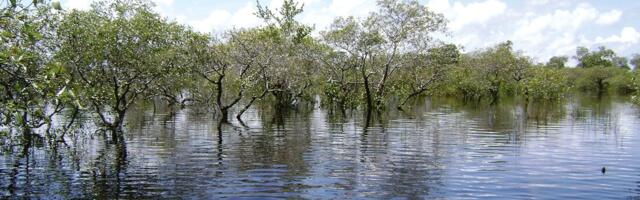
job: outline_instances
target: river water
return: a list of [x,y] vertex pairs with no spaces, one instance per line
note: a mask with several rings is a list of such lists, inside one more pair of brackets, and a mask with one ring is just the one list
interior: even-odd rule
[[101,199],[178,199],[258,199],[281,198],[306,199],[616,199],[640,199],[640,111],[623,98],[572,97],[562,103],[541,105],[504,101],[494,106],[443,99],[426,101],[407,112],[390,111],[369,121],[370,127],[364,128],[366,119],[360,112],[335,113],[316,107],[283,113],[274,111],[265,106],[247,113],[244,127],[237,122],[219,127],[210,114],[191,109],[180,110],[174,115],[148,109],[135,110],[129,114],[125,147],[117,147],[106,142],[102,134],[91,131],[68,138],[69,147],[60,147],[55,151],[45,145],[36,146],[23,153],[20,147],[4,147],[0,156],[0,198]]

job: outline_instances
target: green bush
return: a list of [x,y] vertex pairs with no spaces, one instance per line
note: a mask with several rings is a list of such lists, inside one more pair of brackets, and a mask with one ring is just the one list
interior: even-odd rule
[[609,90],[616,93],[621,94],[630,94],[634,92],[635,91],[634,80],[634,75],[633,73],[626,69],[620,68],[614,68],[614,70],[612,70],[612,76],[605,80],[609,86]]
[[633,74],[632,82],[633,82],[634,87],[635,91],[635,95],[632,96],[632,101],[637,104],[640,104],[640,71],[639,71],[636,69]]
[[561,70],[554,68],[536,67],[532,67],[527,70],[527,76],[522,83],[521,87],[524,91],[525,96],[533,100],[556,100],[564,96],[568,90],[569,86],[567,80],[566,71]]

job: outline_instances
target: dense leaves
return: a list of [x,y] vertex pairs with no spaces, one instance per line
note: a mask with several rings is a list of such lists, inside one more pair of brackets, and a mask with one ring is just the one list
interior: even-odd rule
[[[384,99],[394,90],[401,92],[409,90],[415,84],[396,80],[397,86],[393,83],[402,70],[408,70],[403,67],[412,66],[414,70],[425,68],[439,68],[444,66],[437,63],[426,64],[428,51],[433,44],[432,33],[445,31],[446,22],[441,14],[436,14],[416,1],[404,2],[388,0],[378,1],[379,11],[374,13],[362,20],[350,17],[336,19],[329,29],[322,33],[324,42],[335,51],[334,56],[340,56],[348,63],[338,62],[325,62],[325,64],[338,64],[328,68],[332,70],[339,69],[340,73],[327,73],[338,77],[329,77],[328,80],[337,80],[344,79],[344,72],[356,73],[359,77],[357,81],[364,91],[364,100],[369,110],[382,108]],[[353,88],[353,81],[340,81],[331,83],[340,85],[333,85],[341,90],[335,90],[344,93],[349,92],[349,88]],[[414,83],[420,86],[413,91],[420,93],[426,91],[433,81]],[[427,78],[434,80],[439,79],[440,70],[431,70],[438,74],[431,78]],[[424,63],[406,63],[416,59],[424,59]],[[340,101],[345,101],[346,97],[339,97]],[[351,70],[345,70],[344,66],[351,67]],[[436,58],[435,54],[446,54],[434,52],[432,56]]]
[[68,74],[61,64],[53,60],[51,55],[57,48],[57,36],[55,32],[60,14],[51,8],[48,4],[32,2],[30,3],[11,1],[8,7],[0,8],[0,126],[11,126],[24,132],[26,138],[30,135],[31,130],[51,123],[53,115],[61,111],[65,104],[75,95],[67,86],[70,80]]
[[82,88],[79,93],[87,107],[99,116],[102,125],[116,132],[121,128],[127,110],[137,101],[151,95],[153,90],[158,83],[162,83],[163,78],[171,78],[165,74],[172,74],[176,66],[173,58],[177,52],[174,47],[181,43],[182,28],[178,25],[167,22],[159,16],[151,11],[148,2],[131,0],[131,1],[102,2],[94,3],[91,11],[79,11],[75,10],[67,14],[62,21],[58,30],[60,38],[61,47],[57,57],[74,77],[74,88]]

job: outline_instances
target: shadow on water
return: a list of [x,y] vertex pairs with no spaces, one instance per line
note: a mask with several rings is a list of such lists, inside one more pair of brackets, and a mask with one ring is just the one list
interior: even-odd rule
[[[123,145],[110,144],[107,137],[100,134],[75,134],[82,136],[68,139],[69,147],[49,148],[45,142],[24,148],[20,146],[5,147],[0,157],[0,198],[108,199],[221,198],[300,198],[304,199],[325,198],[385,199],[398,198],[414,199],[445,198],[455,199],[480,197],[513,199],[534,197],[596,199],[626,196],[633,198],[640,196],[640,188],[637,175],[640,144],[640,115],[625,100],[614,97],[597,98],[576,96],[558,103],[537,103],[507,98],[494,105],[443,98],[425,99],[418,101],[403,111],[391,110],[370,114],[356,110],[339,111],[322,109],[314,105],[300,106],[295,109],[279,109],[265,105],[248,111],[244,122],[218,123],[211,114],[192,108],[176,111],[161,108],[134,110],[128,117]],[[605,176],[599,175],[598,170],[603,164],[613,171]],[[551,190],[543,195],[535,192],[544,190]]]

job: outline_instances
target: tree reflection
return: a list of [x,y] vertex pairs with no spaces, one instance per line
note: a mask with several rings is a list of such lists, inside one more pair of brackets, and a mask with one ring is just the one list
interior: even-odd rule
[[[131,113],[125,143],[118,145],[110,144],[108,135],[98,132],[95,138],[75,138],[69,135],[69,147],[46,148],[47,143],[34,138],[27,146],[14,145],[2,157],[0,198],[129,199],[253,197],[304,198],[324,197],[335,198],[343,196],[357,198],[400,198],[415,199],[449,197],[441,191],[450,189],[451,176],[461,175],[453,167],[471,167],[473,173],[483,170],[498,170],[509,167],[509,156],[516,154],[532,140],[526,136],[544,133],[565,134],[553,128],[571,128],[574,110],[583,110],[588,124],[577,124],[580,128],[591,125],[599,127],[596,131],[620,124],[628,105],[612,100],[600,99],[601,105],[588,99],[548,104],[504,100],[494,106],[443,99],[425,99],[425,104],[417,104],[404,111],[391,111],[381,115],[349,110],[346,115],[317,108],[311,109],[305,107],[280,111],[268,107],[256,109],[257,118],[248,117],[251,127],[240,128],[232,124],[219,123],[209,115],[205,115],[186,109],[168,117],[163,110],[156,110],[155,115],[147,115],[150,111]],[[640,190],[631,185],[632,195],[640,195]]]

